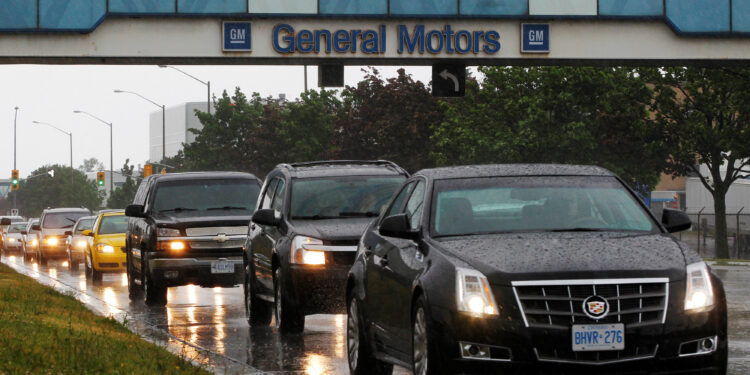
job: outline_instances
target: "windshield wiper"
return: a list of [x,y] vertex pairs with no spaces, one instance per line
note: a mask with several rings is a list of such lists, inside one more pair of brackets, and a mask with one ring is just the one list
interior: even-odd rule
[[213,207],[205,209],[208,211],[213,210],[248,210],[248,208],[247,207],[235,206],[225,206],[221,207]]
[[379,216],[379,212],[341,212],[340,211],[339,216],[344,217],[375,217]]
[[575,227],[573,228],[551,229],[550,232],[596,232],[611,231],[610,229],[602,228],[597,228],[579,227]]
[[190,208],[177,207],[175,208],[167,209],[163,210],[159,210],[160,213],[166,212],[170,212],[174,211],[175,212],[192,211],[196,211],[198,209]]
[[336,219],[341,217],[339,216],[326,216],[315,214],[317,215],[307,216],[294,216],[293,215],[292,220],[317,220],[332,219]]

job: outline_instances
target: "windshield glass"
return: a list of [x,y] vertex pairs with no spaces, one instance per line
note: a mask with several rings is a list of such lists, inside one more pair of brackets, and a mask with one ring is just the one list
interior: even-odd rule
[[126,233],[128,224],[128,217],[123,215],[111,215],[107,216],[102,216],[99,226],[98,230],[98,234],[113,234]]
[[542,177],[522,177],[482,178],[437,181],[434,190],[432,230],[439,236],[527,231],[655,231],[655,225],[643,209],[617,179],[610,177],[561,177],[546,176]]
[[292,219],[317,219],[347,217],[374,217],[378,215],[381,209],[389,200],[406,177],[400,176],[341,176],[334,177],[303,179],[293,180],[292,186],[290,215]]
[[8,233],[19,233],[23,230],[24,230],[27,224],[28,223],[23,222],[21,223],[17,223],[10,225],[8,229]]
[[80,233],[84,230],[91,230],[93,226],[94,221],[93,217],[89,219],[83,219],[79,220],[78,224],[75,230],[76,233]]
[[221,211],[230,212],[234,215],[250,215],[255,209],[260,188],[255,181],[242,179],[197,179],[193,180],[171,181],[159,183],[153,202],[153,211],[160,212],[205,211],[215,210],[218,216],[225,215]]
[[90,215],[90,213],[81,211],[76,211],[74,212],[61,212],[49,213],[44,216],[44,221],[41,227],[47,229],[52,229],[71,228],[76,222],[79,218]]

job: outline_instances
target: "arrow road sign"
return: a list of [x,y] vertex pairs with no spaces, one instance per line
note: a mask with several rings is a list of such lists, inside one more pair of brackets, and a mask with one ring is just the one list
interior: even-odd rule
[[432,68],[432,94],[436,97],[461,97],[465,95],[466,66],[462,64],[435,64]]

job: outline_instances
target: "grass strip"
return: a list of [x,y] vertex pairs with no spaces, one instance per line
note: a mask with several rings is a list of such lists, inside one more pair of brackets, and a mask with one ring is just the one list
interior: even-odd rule
[[94,314],[72,296],[64,295],[27,277],[16,272],[4,264],[0,264],[0,374],[199,374],[211,374],[159,346],[147,342],[115,320]]

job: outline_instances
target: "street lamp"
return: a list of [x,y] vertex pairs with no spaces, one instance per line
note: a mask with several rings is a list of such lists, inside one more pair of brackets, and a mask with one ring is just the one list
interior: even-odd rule
[[84,114],[96,120],[97,120],[106,125],[109,126],[110,130],[110,179],[109,177],[110,183],[110,195],[113,191],[113,173],[112,175],[113,169],[113,127],[111,122],[107,122],[87,112],[79,110],[72,111],[77,114]]
[[165,131],[165,106],[157,103],[139,94],[134,92],[116,89],[113,93],[126,93],[130,94],[135,95],[149,102],[162,109],[162,162],[165,158],[165,146],[166,145],[165,138],[166,140]]
[[210,81],[205,82],[188,73],[185,72],[178,68],[173,66],[163,65],[157,65],[161,68],[170,68],[175,70],[201,83],[207,86],[207,99],[208,97],[207,104],[207,113],[210,114],[211,112],[211,96]]
[[[17,115],[19,108],[18,106],[15,107],[14,124],[14,164],[13,169],[15,170],[17,169],[16,164],[16,133]],[[13,194],[13,208],[16,209],[16,195],[18,194]]]
[[36,121],[32,121],[32,123],[37,124],[45,125],[53,128],[69,136],[70,144],[70,156],[71,178],[71,185],[73,182],[73,172],[72,174],[73,166],[73,162],[72,141],[72,132],[67,132],[51,124],[44,122]]

